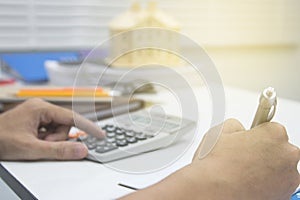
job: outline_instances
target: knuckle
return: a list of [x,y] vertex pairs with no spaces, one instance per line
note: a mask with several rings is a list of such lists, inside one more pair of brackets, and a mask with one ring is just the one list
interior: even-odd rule
[[35,115],[36,116],[38,116],[41,111],[41,107],[43,107],[40,105],[43,105],[43,100],[42,100],[38,98],[31,98],[18,105],[16,109],[19,109],[19,112],[27,112],[32,115],[29,116]]
[[225,123],[235,123],[240,122],[236,119],[234,118],[230,118],[226,120],[225,119]]
[[284,126],[278,123],[274,122],[269,122],[268,124],[267,122],[265,126],[268,132],[275,137],[279,137],[277,138],[288,140],[288,137],[286,129]]
[[240,121],[234,118],[230,118],[228,119],[224,122],[224,126],[228,126],[235,127],[238,129],[244,129],[244,127]]
[[27,100],[26,100],[24,104],[25,105],[32,110],[42,110],[45,106],[47,103],[43,100],[39,98],[31,98]]
[[290,147],[291,155],[295,155],[294,156],[297,160],[298,162],[300,158],[300,149],[296,146],[292,144],[290,144]]
[[34,105],[42,103],[46,102],[45,101],[39,98],[31,98],[25,101],[29,104],[30,104]]
[[232,124],[240,126],[242,126],[241,122],[238,120],[234,118],[230,118],[226,120],[225,123],[226,124]]
[[269,122],[271,123],[268,123],[272,131],[284,134],[287,134],[286,129],[284,126],[278,123],[274,122]]

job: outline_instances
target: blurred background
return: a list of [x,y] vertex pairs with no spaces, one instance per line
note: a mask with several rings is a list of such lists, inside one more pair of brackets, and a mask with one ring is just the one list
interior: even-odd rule
[[[299,77],[300,73],[300,0],[187,0],[183,1],[167,0],[156,0],[158,7],[176,19],[181,26],[181,32],[187,35],[204,47],[216,65],[225,84],[260,92],[264,87],[271,86],[275,87],[280,96],[300,101]],[[109,34],[108,24],[116,16],[130,7],[132,1],[128,0],[80,0],[0,0],[0,53],[15,52],[29,52],[91,49],[100,42],[108,38]],[[193,48],[187,45],[182,47],[185,51],[189,51],[193,55]],[[146,0],[139,1],[143,5],[148,4]]]

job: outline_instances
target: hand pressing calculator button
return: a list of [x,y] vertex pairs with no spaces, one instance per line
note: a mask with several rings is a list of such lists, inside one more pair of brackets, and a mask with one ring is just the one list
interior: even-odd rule
[[[88,154],[87,159],[99,162],[107,162],[120,159],[165,147],[169,145],[173,142],[175,137],[178,132],[186,132],[193,128],[195,124],[193,121],[172,116],[163,116],[159,114],[151,113],[152,119],[149,119],[148,112],[147,114],[144,110],[130,113],[130,119],[127,114],[125,115],[121,115],[114,118],[104,120],[97,123],[102,129],[106,131],[106,138],[101,139],[88,135],[84,135],[77,138],[77,141],[83,142],[88,147]],[[69,133],[75,133],[81,130],[73,127]],[[136,122],[140,126],[134,129]],[[128,130],[128,124],[132,124]],[[145,127],[142,131],[140,127]],[[118,122],[118,125],[117,125],[113,122]]]

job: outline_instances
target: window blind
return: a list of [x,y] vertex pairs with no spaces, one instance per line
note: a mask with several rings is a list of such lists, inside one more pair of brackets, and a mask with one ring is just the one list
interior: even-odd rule
[[[0,51],[33,50],[69,49],[90,48],[109,37],[108,26],[109,21],[115,16],[129,7],[132,1],[128,0],[113,0],[109,1],[101,0],[12,0],[0,0]],[[182,27],[182,32],[201,44],[217,46],[228,45],[278,45],[295,44],[299,43],[300,27],[300,0],[228,0],[224,1],[216,0],[188,0],[184,1],[166,0],[157,0],[158,7],[171,15],[179,21]],[[140,0],[142,5],[146,4],[147,0]]]
[[49,1],[43,0],[12,0],[4,1],[0,0],[0,47],[2,50],[9,49],[31,50],[50,49],[69,49],[91,47],[103,39],[108,37],[107,24],[112,17],[123,10],[128,6],[119,0],[112,3],[105,1],[93,1],[87,0],[83,1],[75,0],[53,0]]

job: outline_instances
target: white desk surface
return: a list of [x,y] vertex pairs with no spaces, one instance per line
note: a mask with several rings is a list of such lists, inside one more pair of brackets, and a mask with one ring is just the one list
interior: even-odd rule
[[[209,99],[207,93],[203,88],[196,89],[200,99],[200,121],[203,125],[198,130],[198,136],[184,155],[168,166],[158,171],[150,173],[135,174],[116,171],[104,165],[85,160],[81,161],[48,161],[26,162],[1,162],[6,168],[38,198],[44,200],[51,199],[113,199],[132,192],[132,190],[121,187],[116,184],[122,183],[139,188],[145,187],[154,183],[160,180],[176,170],[189,163],[198,144],[205,131],[209,128],[210,114]],[[255,93],[238,89],[226,87],[225,91],[226,95],[226,113],[225,118],[237,118],[244,124],[246,128],[249,128],[258,103],[258,98],[259,92]],[[279,122],[285,125],[289,134],[290,141],[300,147],[300,128],[299,124],[300,102],[293,101],[279,98],[278,103],[278,110],[273,121]],[[154,95],[142,96],[152,100],[158,100],[167,103],[166,94],[161,93]],[[139,156],[140,160],[151,163],[159,162],[159,151],[157,151],[158,159],[149,161],[146,154]],[[170,102],[165,105],[166,109],[172,113],[175,105]],[[126,165],[130,158],[118,162]],[[172,151],[173,147],[169,147],[163,151]]]

